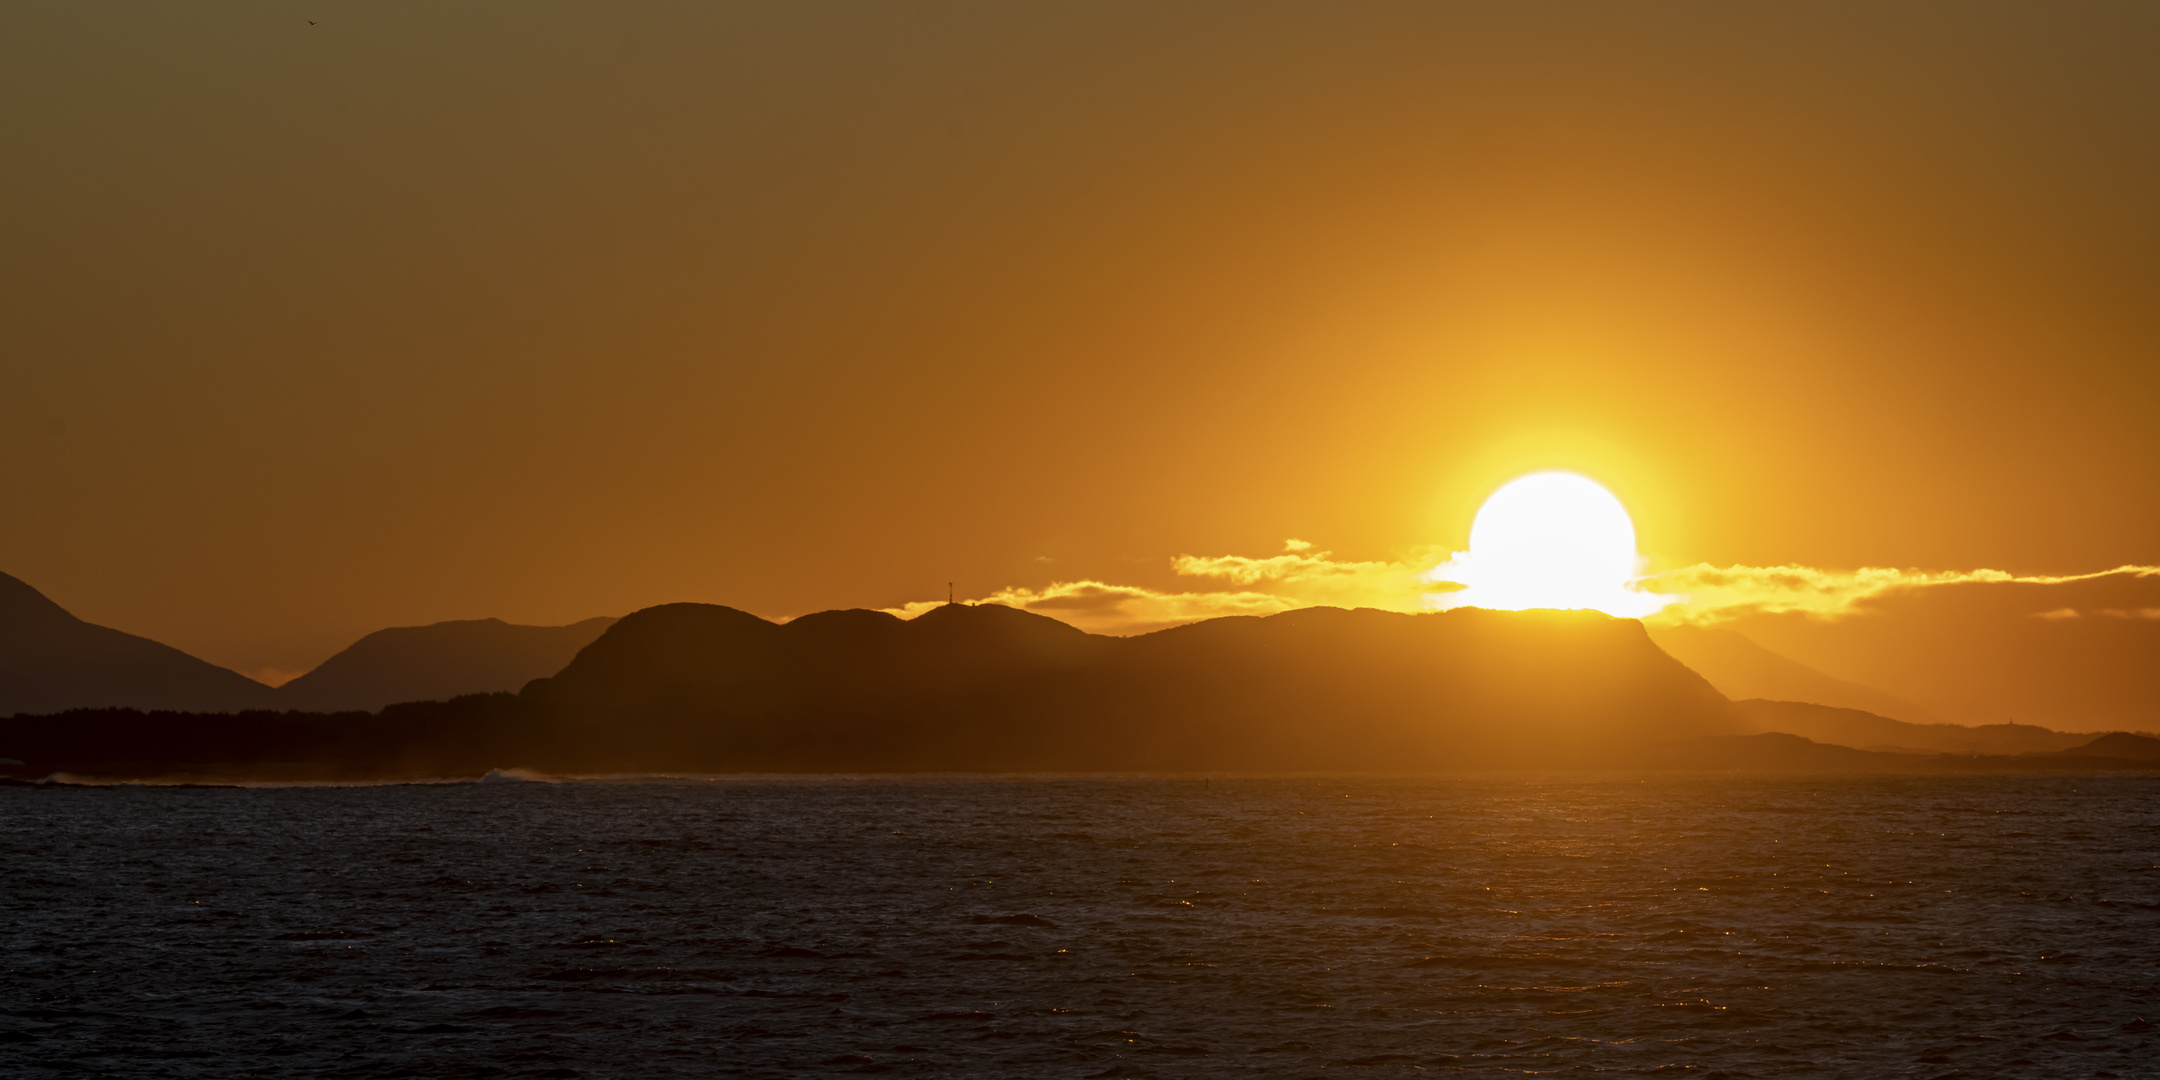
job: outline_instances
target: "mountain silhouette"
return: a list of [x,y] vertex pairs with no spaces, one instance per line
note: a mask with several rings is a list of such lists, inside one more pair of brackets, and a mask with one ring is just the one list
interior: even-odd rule
[[[1862,712],[1798,702],[1731,701],[1653,642],[1640,622],[1590,612],[1457,610],[1420,614],[1315,607],[1266,617],[1219,618],[1127,638],[1092,635],[1047,617],[995,605],[945,605],[908,622],[876,610],[827,611],[780,624],[715,604],[665,604],[613,622],[555,675],[531,680],[522,690],[389,705],[375,714],[254,711],[218,716],[108,709],[0,720],[0,775],[25,780],[61,771],[93,776],[216,779],[366,779],[465,775],[519,767],[554,773],[745,772],[1423,772],[1488,769],[1673,769],[1900,773],[2160,768],[2159,740],[2120,734],[2095,740],[2011,724],[2002,731],[1908,724]],[[456,624],[390,633],[349,661],[355,671],[409,670],[390,663],[431,641],[480,631]],[[1903,748],[1892,753],[1852,747],[1849,741]]]
[[1709,684],[1652,644],[1639,623],[1590,612],[1502,612],[1468,609],[1426,615],[1316,607],[1264,617],[1220,618],[1128,638],[1091,635],[1050,618],[996,605],[946,605],[908,622],[873,610],[833,611],[775,624],[731,608],[677,603],[627,615],[554,678],[535,681],[521,693],[584,767],[785,770],[1423,770],[1514,765],[1560,767],[1592,762],[1615,747],[1739,731],[1728,704]]
[[448,699],[459,695],[517,690],[531,680],[557,672],[617,620],[602,617],[554,627],[515,625],[496,619],[449,621],[423,626],[390,628],[369,634],[310,671],[275,689],[274,704],[276,708],[306,711],[376,711],[397,702]]
[[[1674,625],[1652,625],[1647,632],[1659,646],[1710,681],[1722,694],[1736,701],[1752,699],[1809,703],[1860,711],[1916,725],[1942,725],[1944,721],[1919,706],[1881,690],[1833,677],[1768,649],[1733,629]],[[1845,745],[1861,745],[1837,740]]]
[[1774,701],[1754,699],[1734,703],[1749,731],[1789,733],[1821,743],[1892,753],[2008,755],[2067,751],[2091,741],[2091,734],[2065,733],[2037,726],[2007,723],[1975,726],[1906,723],[1861,710],[1794,701]]
[[0,715],[46,713],[85,707],[121,707],[217,712],[270,707],[274,699],[271,688],[161,643],[82,621],[21,580],[0,573]]
[[0,753],[34,776],[61,770],[94,774],[339,778],[472,774],[503,766],[558,772],[741,771],[1423,771],[1504,767],[1595,767],[1641,761],[1647,750],[1740,731],[1729,701],[1650,641],[1639,623],[1590,612],[1499,612],[1471,609],[1429,614],[1314,608],[1270,616],[1222,618],[1129,638],[1094,636],[1053,619],[995,605],[945,605],[908,622],[878,611],[829,611],[777,624],[725,606],[675,603],[634,613],[613,624],[555,676],[533,680],[521,692],[392,705],[376,715],[257,711],[219,718],[110,710],[0,722]]
[[[2131,568],[2091,578],[2051,583],[2025,581],[1973,582],[1894,590],[1861,603],[1853,618],[1823,619],[1799,612],[1740,616],[1728,626],[1774,652],[1916,703],[1943,720],[1961,724],[1994,724],[2009,720],[2061,730],[2089,732],[2151,728],[2160,709],[2160,574]],[[1763,690],[1740,695],[1823,701],[1815,696]],[[1884,709],[1858,701],[1825,700],[1883,713]]]
[[2060,751],[2064,756],[2102,757],[2144,762],[2160,763],[2160,738],[2142,734],[2116,732],[2102,736],[2087,743]]

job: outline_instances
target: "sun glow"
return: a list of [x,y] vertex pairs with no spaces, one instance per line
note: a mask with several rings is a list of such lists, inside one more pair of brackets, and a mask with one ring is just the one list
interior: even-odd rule
[[1469,548],[1427,574],[1428,581],[1461,583],[1463,590],[1435,595],[1434,602],[1441,607],[1471,606],[1511,610],[1538,608],[1594,609],[1618,616],[1641,617],[1679,600],[1638,589],[1641,567],[1632,520],[1618,499],[1598,483],[1573,473],[1549,472],[1523,476],[1501,487],[1483,503],[1472,525]]

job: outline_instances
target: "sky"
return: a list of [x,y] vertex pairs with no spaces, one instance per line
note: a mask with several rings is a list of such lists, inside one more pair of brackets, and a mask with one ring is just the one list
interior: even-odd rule
[[[1287,556],[1411,573],[1463,545],[1481,500],[1522,473],[1563,468],[1597,479],[1626,504],[1651,572],[1724,568],[2060,577],[2160,563],[2160,24],[2145,4],[1271,4],[828,3],[8,5],[0,17],[0,564],[78,614],[264,678],[304,670],[371,629],[468,617],[550,625],[687,599],[777,616],[963,597],[1070,597],[1108,587],[1155,604],[1200,589],[1254,590],[1204,570]],[[1818,624],[1748,609],[1780,647],[1849,673],[1870,654],[1813,639]],[[2143,611],[2135,597],[2071,609]]]

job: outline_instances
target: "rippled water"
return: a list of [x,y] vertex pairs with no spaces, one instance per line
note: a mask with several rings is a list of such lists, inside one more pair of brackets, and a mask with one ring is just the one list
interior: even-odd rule
[[328,789],[0,789],[0,908],[5,910],[0,1069],[6,1076],[786,1076],[857,1072],[996,1077],[1359,1076],[1412,1069],[1504,1073],[1679,1070],[1721,1076],[2148,1076],[2160,1071],[2160,780],[2148,777],[2000,777],[1862,780],[1475,778],[1405,780],[928,779],[470,785]]

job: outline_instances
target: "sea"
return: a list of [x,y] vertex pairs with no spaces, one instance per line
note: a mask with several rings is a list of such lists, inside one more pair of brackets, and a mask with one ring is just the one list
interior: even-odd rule
[[933,1077],[1371,1077],[1406,1074],[1920,1078],[2160,1076],[2160,779],[2149,775],[1813,778],[1484,774],[1417,777],[664,777],[327,787],[7,787],[0,798],[0,1074],[9,1077],[797,1077],[870,1073]]

